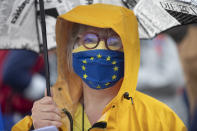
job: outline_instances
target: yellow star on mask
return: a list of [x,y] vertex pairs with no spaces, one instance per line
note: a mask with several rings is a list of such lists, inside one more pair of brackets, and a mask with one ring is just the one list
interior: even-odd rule
[[116,65],[113,69],[114,71],[118,71],[118,67]]
[[111,59],[111,57],[109,55],[106,59],[106,61],[110,61]]
[[83,76],[84,80],[85,79],[88,77],[85,73]]
[[114,80],[118,77],[115,75],[114,75],[112,76],[112,80]]
[[86,69],[86,68],[83,64],[82,69],[84,72]]
[[113,61],[112,64],[115,65],[116,63],[116,61]]
[[81,61],[85,64],[87,64],[87,61],[85,60]]
[[94,57],[91,57],[90,60],[94,60]]
[[102,57],[101,54],[98,54],[97,57],[100,58]]
[[111,84],[109,82],[104,85],[107,86]]
[[99,88],[97,89],[101,88],[99,84],[96,88]]

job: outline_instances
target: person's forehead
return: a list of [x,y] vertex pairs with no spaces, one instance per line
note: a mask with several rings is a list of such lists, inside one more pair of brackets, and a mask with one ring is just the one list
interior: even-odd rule
[[99,33],[104,34],[116,34],[117,35],[116,31],[115,33],[111,28],[101,28],[89,26],[88,28],[87,26],[86,32],[93,32],[98,33],[101,34]]
[[86,30],[89,31],[93,31],[100,32],[105,31],[110,29],[108,28],[101,28],[89,26],[89,28],[88,26]]

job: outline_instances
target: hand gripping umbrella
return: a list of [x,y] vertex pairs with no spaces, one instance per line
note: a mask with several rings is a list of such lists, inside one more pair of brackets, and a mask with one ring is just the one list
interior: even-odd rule
[[[46,32],[46,28],[45,15],[44,4],[43,0],[39,0],[40,9],[41,23],[42,34],[43,46],[43,50],[44,56],[45,66],[46,80],[47,96],[51,96],[50,87],[50,80],[49,69],[48,54],[47,41]],[[73,131],[73,121],[71,113],[65,109],[63,109],[63,111],[68,117],[70,121],[70,130]]]

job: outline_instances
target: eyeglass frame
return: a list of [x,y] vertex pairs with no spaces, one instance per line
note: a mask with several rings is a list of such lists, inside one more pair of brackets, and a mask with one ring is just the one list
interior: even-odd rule
[[[106,36],[107,37],[103,36],[102,39],[99,34],[95,31],[86,31],[86,32],[81,35],[83,36],[76,38],[79,39],[79,43],[81,41],[83,42],[81,42],[83,46],[87,49],[95,49],[99,44],[101,40],[104,40],[105,44],[105,47],[109,50],[113,50],[109,48],[107,43],[109,43],[107,41],[109,37],[115,37],[120,39],[121,45],[119,49],[115,50],[112,51],[118,51],[122,49],[123,47],[122,42],[119,36],[117,35],[119,34],[114,34],[108,37]],[[84,39],[87,34],[92,34],[97,35],[95,36],[99,39],[98,40],[97,44],[93,47],[91,48],[92,47],[87,47],[84,43]],[[76,42],[75,43],[76,45]]]

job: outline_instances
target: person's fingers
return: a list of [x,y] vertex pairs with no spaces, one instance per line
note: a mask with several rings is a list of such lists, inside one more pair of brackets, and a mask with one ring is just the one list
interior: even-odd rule
[[53,112],[48,113],[50,112],[35,112],[37,113],[32,113],[32,118],[36,120],[44,120],[57,121],[61,122],[61,116]]
[[58,107],[53,100],[52,97],[49,97],[47,96],[43,98],[42,99],[35,102],[34,102],[32,110],[32,114],[31,117],[32,115],[33,124],[35,128],[35,129],[40,128],[46,126],[53,125],[57,127],[61,126],[61,112],[59,108],[58,110]]
[[51,97],[45,96],[47,97],[43,97],[41,100],[37,101],[41,104],[54,104],[55,103],[52,98],[53,97]]
[[42,111],[47,112],[53,112],[58,114],[59,115],[61,111],[59,110],[57,105],[55,103],[51,97],[45,97],[40,100],[35,102],[34,102],[32,110],[32,112]]
[[52,112],[58,114],[56,115],[61,115],[61,112],[59,108],[58,110],[58,107],[56,105],[52,104],[50,105],[39,105],[39,111],[42,112]]
[[57,128],[61,126],[63,124],[61,122],[57,121],[43,120],[36,120],[38,121],[33,121],[34,128],[36,129],[41,128],[47,126],[56,126]]

